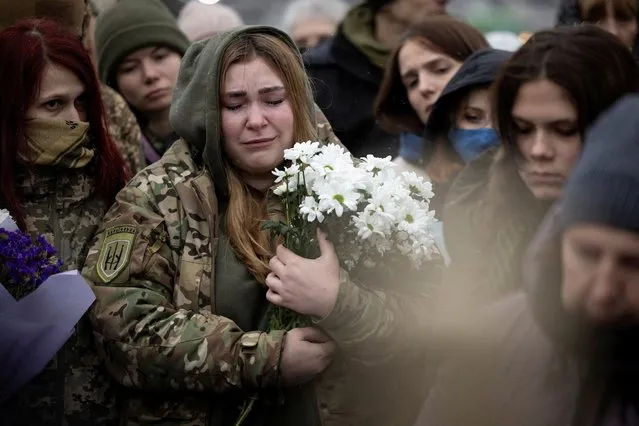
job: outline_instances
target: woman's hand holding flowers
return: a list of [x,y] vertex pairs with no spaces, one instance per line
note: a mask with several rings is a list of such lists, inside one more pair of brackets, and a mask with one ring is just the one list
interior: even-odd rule
[[316,259],[306,259],[297,255],[290,250],[281,245],[277,248],[276,256],[271,259],[270,264],[272,272],[266,279],[266,284],[269,288],[266,296],[269,302],[296,312],[300,314],[321,318],[328,316],[333,309],[337,299],[340,283],[340,268],[339,261],[333,246],[328,240],[326,235],[318,229],[318,239],[321,255]]

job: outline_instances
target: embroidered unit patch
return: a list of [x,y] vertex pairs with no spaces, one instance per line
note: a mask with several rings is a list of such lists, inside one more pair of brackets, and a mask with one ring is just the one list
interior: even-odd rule
[[106,229],[104,242],[101,248],[97,264],[97,275],[105,282],[109,282],[118,276],[129,263],[130,258],[137,229],[132,226],[116,226]]

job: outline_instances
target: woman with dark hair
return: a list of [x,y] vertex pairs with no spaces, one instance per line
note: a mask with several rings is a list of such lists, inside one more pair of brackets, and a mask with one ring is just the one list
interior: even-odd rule
[[609,33],[593,26],[562,28],[536,33],[504,66],[494,86],[494,124],[500,135],[501,146],[494,162],[466,168],[457,179],[455,190],[449,194],[445,211],[444,233],[452,261],[444,279],[443,296],[439,302],[443,324],[461,326],[468,305],[496,299],[520,289],[520,268],[522,255],[549,206],[561,193],[564,183],[581,152],[584,134],[600,113],[625,94],[639,91],[639,69],[630,51]]
[[401,144],[400,157],[395,161],[401,168],[427,174],[435,185],[436,198],[432,202],[436,211],[445,193],[447,185],[461,168],[463,163],[454,150],[435,141],[425,150],[422,136],[425,125],[433,107],[444,88],[469,56],[481,49],[488,47],[488,43],[480,32],[468,24],[455,18],[447,16],[434,16],[425,19],[418,25],[409,30],[392,53],[388,62],[383,81],[374,106],[375,115],[384,129],[394,133],[403,132]]
[[[0,86],[4,88],[0,106],[0,207],[8,209],[20,228],[34,235],[43,235],[56,249],[65,269],[80,269],[87,253],[90,241],[102,217],[128,179],[128,169],[107,131],[98,81],[90,58],[78,37],[57,24],[46,20],[24,20],[0,32]],[[53,425],[72,424],[114,424],[107,376],[101,374],[88,323],[80,322],[74,334],[60,352],[56,360],[15,397],[2,406],[2,421],[12,425],[33,424]]]
[[639,299],[639,176],[635,161],[639,155],[639,128],[635,112],[639,109],[639,95],[632,94],[624,97],[598,118],[588,131],[583,152],[558,201],[548,213],[526,253],[522,281],[525,289],[473,313],[473,322],[467,325],[473,334],[442,366],[431,394],[416,426],[454,426],[468,424],[480,426],[546,426],[563,425],[586,426],[639,426],[638,384],[637,380]]
[[637,34],[639,2],[636,0],[562,0],[559,5],[558,25],[565,25],[583,23],[588,23],[596,25],[610,32],[620,38],[623,43],[635,52],[636,57],[638,53],[639,45],[637,38]]
[[639,6],[636,0],[579,0],[579,4],[580,18],[582,22],[592,24],[604,29],[617,36],[628,48],[633,49],[637,40],[638,12]]

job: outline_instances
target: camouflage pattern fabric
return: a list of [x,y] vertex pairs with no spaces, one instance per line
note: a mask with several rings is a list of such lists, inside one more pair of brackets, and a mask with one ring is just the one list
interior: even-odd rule
[[[96,353],[89,321],[85,318],[77,326],[74,334],[40,375],[35,378],[14,397],[0,405],[0,423],[9,426],[84,426],[88,425],[109,426],[117,424],[115,405],[115,383],[109,376]],[[80,268],[88,250],[89,243],[108,207],[93,191],[90,165],[83,169],[67,169],[42,166],[35,168],[37,175],[21,173],[19,180],[19,191],[27,216],[28,231],[34,234],[43,234],[48,241],[56,247],[66,270]]]
[[133,175],[141,171],[145,164],[141,144],[141,133],[140,128],[134,115],[129,108],[125,100],[116,92],[102,83],[101,87],[103,103],[109,132],[130,169]]
[[244,390],[249,394],[259,388],[277,386],[283,333],[244,332],[230,319],[214,315],[211,300],[218,232],[217,202],[210,175],[193,161],[190,150],[184,141],[177,141],[167,152],[162,159],[139,174],[119,194],[116,202],[107,214],[86,260],[84,275],[95,284],[94,290],[98,299],[91,316],[99,349],[110,371],[119,382],[128,387],[172,394],[170,398],[132,398],[126,407],[127,424],[138,424],[153,420],[171,419],[173,424],[206,425],[212,396],[197,398],[197,392],[230,393]]
[[[211,176],[185,142],[181,139],[169,149],[162,159],[139,174],[120,193],[114,206],[109,210],[89,252],[83,273],[94,285],[97,301],[91,313],[99,350],[112,374],[119,382],[132,390],[125,404],[123,424],[136,425],[157,422],[162,424],[200,426],[220,424],[211,418],[211,406],[225,395],[251,395],[256,389],[271,388],[278,383],[283,332],[242,331],[230,318],[216,316],[213,299],[214,269],[218,236],[218,205]],[[331,315],[318,323],[337,341],[344,354],[319,379],[316,389],[318,407],[324,426],[411,424],[424,400],[426,389],[422,343],[424,339],[427,299],[421,289],[409,292],[369,289],[356,285],[344,273],[339,299]],[[320,140],[338,142],[327,122],[318,115]]]

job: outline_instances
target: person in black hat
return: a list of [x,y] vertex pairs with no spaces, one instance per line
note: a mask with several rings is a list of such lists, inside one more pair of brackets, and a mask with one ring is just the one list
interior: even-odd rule
[[334,37],[305,52],[304,56],[306,68],[315,86],[315,100],[328,119],[341,142],[357,157],[372,154],[378,156],[397,156],[400,136],[385,132],[378,125],[373,115],[373,104],[381,84],[386,63],[394,46],[409,27],[420,22],[426,16],[445,13],[446,0],[367,0],[350,9],[345,18],[340,24]]

